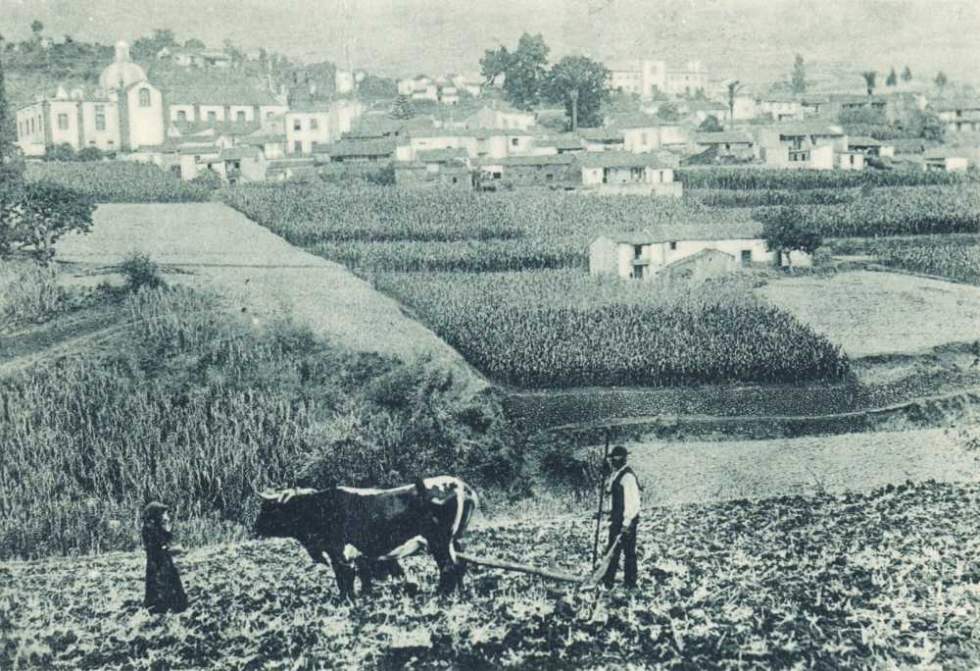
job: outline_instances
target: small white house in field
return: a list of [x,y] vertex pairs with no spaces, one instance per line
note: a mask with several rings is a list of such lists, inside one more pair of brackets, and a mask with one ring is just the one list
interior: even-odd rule
[[739,225],[670,227],[661,230],[626,233],[613,233],[597,237],[589,247],[590,275],[613,275],[625,279],[649,280],[662,275],[687,277],[698,279],[722,275],[750,265],[773,265],[804,267],[812,265],[811,255],[795,251],[779,259],[777,251],[770,251],[761,235],[761,226],[754,221]]

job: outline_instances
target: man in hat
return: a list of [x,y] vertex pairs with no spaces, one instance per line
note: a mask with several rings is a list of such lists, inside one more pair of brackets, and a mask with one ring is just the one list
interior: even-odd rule
[[639,520],[640,500],[640,489],[636,475],[627,464],[628,452],[624,446],[617,444],[610,453],[610,467],[611,473],[606,491],[611,495],[612,507],[607,553],[620,536],[622,536],[614,552],[603,580],[606,587],[612,588],[621,555],[624,555],[624,583],[627,588],[635,588],[637,580],[636,535]]

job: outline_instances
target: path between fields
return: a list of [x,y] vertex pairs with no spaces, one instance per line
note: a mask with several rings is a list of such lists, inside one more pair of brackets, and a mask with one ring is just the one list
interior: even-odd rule
[[302,251],[236,211],[220,203],[181,203],[177,204],[103,204],[95,211],[93,231],[85,235],[68,235],[58,243],[57,261],[79,265],[71,280],[75,284],[95,283],[105,278],[91,273],[97,268],[117,264],[133,251],[143,252],[165,269],[168,282],[217,290],[232,311],[247,311],[257,321],[287,317],[338,343],[356,351],[373,352],[412,361],[425,355],[454,367],[475,391],[487,384],[457,352],[420,323],[406,316],[397,302],[380,293],[340,265]]

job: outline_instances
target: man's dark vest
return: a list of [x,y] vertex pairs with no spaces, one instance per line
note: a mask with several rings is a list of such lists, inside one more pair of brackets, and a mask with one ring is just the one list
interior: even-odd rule
[[[612,515],[611,524],[615,527],[621,527],[623,523],[624,509],[624,489],[621,484],[621,480],[627,473],[632,474],[636,478],[635,474],[630,467],[626,466],[622,470],[613,481],[610,486],[612,499]],[[639,490],[639,482],[637,477],[637,486]]]

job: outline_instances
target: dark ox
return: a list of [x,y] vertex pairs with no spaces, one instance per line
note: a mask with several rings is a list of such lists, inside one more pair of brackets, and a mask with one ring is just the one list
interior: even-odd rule
[[415,484],[384,490],[338,487],[323,490],[297,489],[262,494],[261,508],[254,527],[259,537],[284,537],[297,539],[316,563],[331,563],[342,598],[353,599],[355,572],[361,576],[362,592],[370,592],[372,577],[383,573],[402,575],[397,560],[426,547],[437,563],[440,572],[439,591],[447,594],[461,587],[466,564],[455,555],[461,549],[460,540],[478,504],[476,492],[460,479],[448,475],[416,480]]

